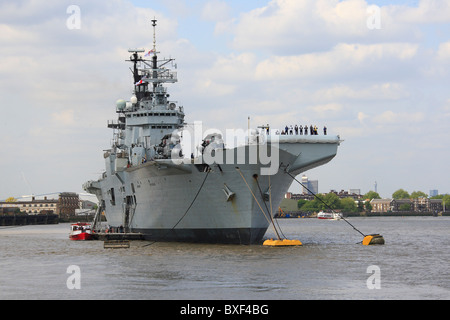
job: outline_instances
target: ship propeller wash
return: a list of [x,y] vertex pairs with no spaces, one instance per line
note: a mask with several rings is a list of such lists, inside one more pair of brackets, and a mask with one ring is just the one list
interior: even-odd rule
[[120,100],[116,102],[117,120],[107,122],[113,132],[113,142],[109,149],[104,152],[105,170],[97,181],[87,181],[82,187],[88,192],[96,195],[99,201],[97,216],[104,211],[109,225],[115,228],[122,228],[127,232],[141,233],[146,240],[163,241],[252,244],[261,242],[275,213],[271,208],[278,208],[279,204],[293,181],[292,177],[312,168],[325,164],[335,157],[340,141],[339,136],[311,136],[269,134],[264,130],[247,130],[243,143],[227,147],[220,133],[210,133],[197,139],[198,121],[194,125],[185,123],[184,108],[175,101],[169,100],[166,84],[177,82],[174,59],[159,59],[156,47],[156,20],[152,20],[153,30],[153,50],[130,49],[134,85],[131,101]]

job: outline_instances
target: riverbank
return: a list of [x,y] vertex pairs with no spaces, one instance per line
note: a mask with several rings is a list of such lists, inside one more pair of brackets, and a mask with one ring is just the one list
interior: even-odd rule
[[[65,223],[88,222],[93,222],[93,216],[77,216],[66,218],[61,218],[56,214],[49,214],[27,215],[0,215],[0,226],[30,225],[39,225],[52,224]],[[361,213],[343,213],[343,217],[395,217],[430,216],[434,216],[434,214],[429,212],[390,212],[386,213],[376,212],[371,212],[369,213],[363,212]],[[288,212],[281,216],[277,215],[274,218],[316,218],[317,214],[312,214],[301,212]],[[437,213],[437,216],[450,216],[450,211]],[[103,217],[102,222],[107,220]]]
[[[445,212],[440,212],[436,214],[431,212],[366,212],[346,213],[344,212],[342,213],[344,217],[404,217],[423,216],[427,216],[431,217],[436,216],[450,216],[450,210]],[[283,212],[283,215],[276,215],[275,218],[317,218],[317,213],[292,212]]]
[[344,217],[347,216],[351,216],[356,217],[354,216],[379,217],[387,217],[391,216],[395,217],[416,216],[450,216],[450,211],[435,213],[429,212],[373,212],[365,213],[367,212],[357,213],[344,213]]
[[17,215],[0,215],[0,226],[5,226],[28,225],[34,225],[55,224],[59,224],[59,216],[56,214],[43,214],[31,215],[21,214]]
[[[75,216],[62,218],[56,214],[39,214],[33,215],[21,214],[11,215],[0,215],[0,226],[6,226],[29,225],[42,225],[49,224],[68,223],[85,222],[89,222],[89,223],[93,221],[93,216],[91,215]],[[102,221],[106,221],[103,217]]]

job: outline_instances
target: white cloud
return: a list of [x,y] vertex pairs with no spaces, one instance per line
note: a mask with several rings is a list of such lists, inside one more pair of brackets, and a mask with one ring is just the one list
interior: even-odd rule
[[448,1],[432,0],[421,0],[417,7],[408,7],[405,5],[392,5],[387,7],[386,13],[393,16],[401,23],[413,24],[418,23],[446,23],[450,22],[450,4]]
[[231,9],[228,3],[224,1],[216,0],[211,0],[213,1],[208,1],[203,7],[201,14],[201,16],[204,20],[213,21],[223,21],[229,19],[229,16]]
[[332,76],[332,77],[341,79],[357,75],[363,78],[369,78],[381,71],[385,71],[390,70],[398,64],[408,63],[417,54],[418,44],[400,43],[386,43],[366,45],[341,43],[337,45],[331,50],[327,52],[304,54],[292,56],[274,56],[259,63],[256,69],[256,75],[257,79],[303,78],[314,79]]
[[409,93],[403,84],[396,82],[387,82],[385,83],[375,83],[367,86],[348,85],[342,84],[324,88],[314,92],[315,99],[325,101],[339,101],[343,99],[348,100],[395,100],[409,98]]
[[437,52],[437,59],[438,59],[442,62],[447,61],[445,62],[450,62],[450,42],[444,42],[446,43],[441,43]]
[[[234,48],[241,50],[258,49],[268,52],[282,55],[298,53],[324,51],[342,42],[351,43],[368,43],[374,40],[379,41],[383,38],[385,42],[399,42],[408,39],[416,39],[420,37],[419,26],[412,25],[403,15],[409,15],[413,9],[403,6],[397,7],[382,7],[380,12],[381,28],[373,30],[366,25],[370,15],[368,9],[372,5],[363,0],[348,0],[344,1],[332,0],[306,0],[302,1],[292,0],[272,0],[265,6],[243,14],[233,29],[235,36],[233,43]],[[438,8],[428,10],[428,14],[432,16],[433,12],[438,12]],[[426,11],[426,8],[421,8],[420,12]],[[439,11],[439,15],[445,16]]]
[[442,109],[443,112],[443,116],[446,117],[450,117],[450,99],[448,99],[444,105]]
[[223,81],[227,82],[236,83],[243,81],[253,80],[253,74],[256,61],[256,56],[252,53],[243,53],[238,55],[234,54],[231,54],[227,56],[217,56],[216,60],[211,68],[206,71],[210,72],[210,76],[214,77],[219,78]]
[[389,125],[402,125],[407,124],[409,125],[419,123],[425,118],[424,113],[420,112],[410,113],[396,113],[390,110],[384,112],[379,115],[373,117],[373,122],[378,124]]
[[328,104],[317,105],[308,107],[309,110],[316,114],[316,117],[321,118],[330,119],[334,117],[334,116],[342,111],[343,107],[341,104],[335,103],[326,103]]
[[51,116],[52,121],[58,126],[64,126],[62,127],[72,126],[76,124],[77,124],[77,122],[75,118],[75,114],[74,110],[70,109],[68,109],[60,112],[52,113]]
[[363,123],[364,123],[364,120],[369,117],[367,116],[369,115],[362,113],[364,112],[358,112],[358,113],[357,117],[360,122]]
[[[34,39],[33,33],[29,30],[20,30],[16,27],[11,25],[5,24],[0,24],[0,40],[3,44],[8,46],[15,45],[32,42]],[[5,45],[4,49],[7,50],[7,48]]]

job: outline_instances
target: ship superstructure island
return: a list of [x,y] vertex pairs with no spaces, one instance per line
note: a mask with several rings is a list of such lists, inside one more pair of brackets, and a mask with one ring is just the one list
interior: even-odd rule
[[302,172],[329,162],[336,154],[341,141],[339,136],[297,135],[278,135],[256,130],[248,130],[244,144],[227,147],[220,134],[209,134],[201,138],[200,144],[187,151],[182,147],[187,144],[182,142],[192,130],[192,126],[184,122],[184,108],[171,100],[164,84],[177,82],[177,73],[172,70],[174,59],[158,59],[155,34],[156,20],[152,20],[153,32],[153,50],[129,49],[133,76],[134,90],[130,101],[120,100],[116,102],[117,120],[108,122],[108,127],[113,129],[113,142],[111,147],[104,152],[105,170],[97,181],[87,181],[82,187],[88,192],[96,195],[99,201],[97,215],[104,211],[108,224],[112,227],[140,233],[148,240],[165,241],[250,244],[261,242],[282,199],[296,176]]

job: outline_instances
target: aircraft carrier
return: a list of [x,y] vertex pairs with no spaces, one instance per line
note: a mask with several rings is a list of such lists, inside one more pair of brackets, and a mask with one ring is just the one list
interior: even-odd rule
[[104,152],[105,170],[97,181],[87,181],[83,186],[84,190],[97,196],[99,203],[97,214],[105,213],[108,224],[112,227],[122,228],[127,232],[141,233],[146,240],[165,241],[249,244],[260,243],[264,236],[282,199],[293,181],[292,177],[312,168],[325,164],[335,157],[340,141],[340,136],[298,135],[279,135],[266,128],[245,131],[241,130],[232,131],[234,141],[228,146],[220,132],[208,132],[204,137],[200,123],[186,124],[184,108],[170,98],[165,84],[177,82],[174,59],[158,59],[155,34],[156,20],[152,20],[153,30],[153,48],[148,51],[141,49],[129,49],[135,90],[128,102],[121,99],[116,102],[117,120],[109,121],[107,126],[113,130],[112,145]]

